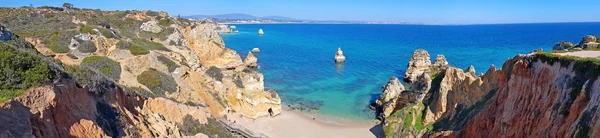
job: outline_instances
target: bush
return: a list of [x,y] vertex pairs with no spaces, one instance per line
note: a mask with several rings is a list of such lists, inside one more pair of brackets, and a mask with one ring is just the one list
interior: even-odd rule
[[[49,48],[55,53],[66,53],[70,51],[69,47],[68,46],[69,44],[72,36],[70,37],[68,37],[68,34],[63,32],[63,33],[56,32],[52,34],[48,37],[49,44],[48,47]],[[66,34],[67,36],[65,36]]]
[[97,48],[94,43],[90,41],[78,40],[77,41],[81,44],[78,46],[78,50],[83,53],[92,53],[97,51]]
[[107,38],[111,38],[118,39],[118,36],[115,36],[115,34],[113,34],[111,30],[103,28],[100,28],[99,30],[102,35]]
[[159,43],[153,42],[147,41],[149,40],[142,39],[136,38],[138,39],[133,39],[133,44],[136,44],[151,50],[157,50],[166,51],[170,51],[170,50],[163,46],[163,45]]
[[218,81],[222,81],[223,75],[220,68],[213,66],[212,66],[204,73],[206,74]]
[[130,53],[135,56],[140,55],[144,55],[149,54],[149,52],[146,48],[135,45],[136,46],[132,46],[127,49],[130,50]]
[[167,18],[163,18],[165,19],[160,19],[158,22],[160,26],[167,26],[171,25],[171,20]]
[[156,97],[153,93],[142,88],[134,87],[125,87],[124,89],[126,92],[135,94],[148,98],[152,97]]
[[117,62],[107,57],[99,56],[92,56],[84,58],[81,64],[83,66],[85,66],[99,70],[102,73],[109,78],[116,80],[120,80],[121,69],[120,64]]
[[169,72],[171,72],[176,71],[174,70],[180,66],[178,65],[174,62],[168,58],[162,55],[157,57],[159,61],[166,65],[168,68]]
[[174,92],[176,91],[177,85],[175,81],[171,76],[158,71],[155,69],[151,68],[148,70],[143,72],[139,75],[137,76],[137,80],[139,83],[144,85],[150,89],[155,95],[160,96],[164,96],[166,92],[167,93]]
[[5,42],[0,42],[0,102],[4,102],[7,100],[20,95],[26,89],[37,86],[41,84],[46,83],[53,79],[55,76],[54,72],[50,69],[49,65],[40,58],[35,55],[32,55],[26,52],[19,51],[12,48]]
[[117,48],[122,49],[129,49],[131,47],[131,43],[123,40],[120,41],[116,44]]
[[79,30],[81,33],[85,33],[94,34],[93,29],[95,28],[86,25],[85,26],[81,26]]
[[146,12],[146,15],[149,16],[159,16],[159,13],[155,11],[150,11],[150,10]]
[[184,116],[183,120],[183,124],[180,124],[181,128],[183,134],[187,136],[191,136],[195,135],[199,133],[202,133],[212,138],[216,137],[223,138],[234,138],[234,135],[225,129],[223,125],[213,118],[208,118],[208,120],[207,124],[201,124],[198,119],[194,119],[191,115],[187,114],[189,115]]
[[157,33],[154,33],[145,31],[141,31],[139,35],[140,35],[141,38],[152,39],[158,38],[162,41],[164,41],[168,39],[168,35],[172,34],[175,30],[175,28],[170,27],[166,27],[166,29],[161,32]]

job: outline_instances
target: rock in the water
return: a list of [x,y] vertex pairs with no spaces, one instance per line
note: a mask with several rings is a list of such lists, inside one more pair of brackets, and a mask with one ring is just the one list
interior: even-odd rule
[[236,29],[236,26],[232,25],[228,28],[235,29]]
[[244,61],[244,64],[248,67],[254,68],[258,67],[257,62],[258,59],[251,53],[253,52],[248,52],[248,54]]
[[583,49],[596,49],[600,48],[600,43],[598,43],[598,39],[597,36],[592,35],[588,35],[583,38],[579,44],[579,47]]
[[428,70],[431,64],[430,57],[430,56],[427,51],[426,51],[422,49],[418,49],[412,55],[408,65],[408,68],[406,72],[404,77],[404,81],[407,82],[411,83],[415,81],[417,77],[421,75],[424,71]]
[[335,56],[335,62],[337,63],[341,62],[345,62],[345,55],[344,57],[343,52],[340,47],[339,49],[338,47],[338,49]]
[[254,48],[250,51],[253,53],[260,53],[260,49],[258,48]]
[[562,50],[569,49],[575,46],[575,45],[568,41],[562,41],[564,42],[560,42],[556,44],[553,46],[553,50]]
[[9,30],[2,26],[0,26],[0,40],[3,41],[7,41],[12,39],[12,37],[13,33],[9,31]]
[[142,31],[146,31],[156,33],[160,33],[163,29],[159,26],[157,21],[150,21],[143,23],[140,28]]
[[264,31],[261,29],[259,29],[258,34],[260,35],[264,35]]

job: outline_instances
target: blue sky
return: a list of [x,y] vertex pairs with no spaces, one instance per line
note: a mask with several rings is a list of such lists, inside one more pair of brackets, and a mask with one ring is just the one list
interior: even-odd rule
[[235,13],[249,14],[257,16],[269,16],[274,15],[291,17],[301,19],[324,20],[371,21],[393,21],[434,24],[470,24],[493,23],[523,23],[546,22],[600,22],[600,0],[70,0],[66,1],[56,0],[1,0],[0,6],[7,7],[18,7],[32,4],[37,7],[44,5],[61,6],[63,2],[73,3],[76,7],[109,10],[124,10],[131,9],[144,10],[148,9],[169,12],[172,16],[181,15],[192,15],[201,14],[205,15]]

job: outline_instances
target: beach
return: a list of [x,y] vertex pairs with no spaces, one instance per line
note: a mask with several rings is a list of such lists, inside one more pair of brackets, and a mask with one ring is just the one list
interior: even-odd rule
[[323,120],[316,116],[298,111],[293,111],[283,110],[281,114],[274,117],[268,117],[256,119],[257,120],[246,118],[240,118],[239,114],[232,114],[228,115],[228,118],[231,122],[236,121],[234,122],[254,132],[259,132],[272,138],[301,138],[316,137],[339,138],[368,138],[383,137],[383,129],[379,128],[375,123],[349,122],[332,122],[327,120]]

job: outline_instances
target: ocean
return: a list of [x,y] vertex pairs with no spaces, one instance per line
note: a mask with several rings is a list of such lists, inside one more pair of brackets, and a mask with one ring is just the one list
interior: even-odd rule
[[[239,34],[222,34],[227,47],[234,49],[244,58],[252,48],[260,48],[261,53],[256,55],[258,59],[259,69],[265,76],[265,86],[274,89],[280,94],[284,106],[305,107],[309,113],[333,117],[342,120],[370,121],[375,119],[375,112],[369,109],[368,105],[380,96],[382,92],[382,86],[388,82],[390,76],[403,77],[410,57],[415,50],[420,48],[429,51],[433,63],[437,54],[443,54],[451,65],[464,69],[473,64],[478,74],[483,73],[493,64],[500,68],[505,60],[519,54],[527,53],[539,48],[549,51],[555,43],[567,40],[578,44],[583,36],[591,34],[600,34],[600,23],[540,23],[536,24],[463,25],[379,25],[357,24],[236,24]],[[347,61],[342,64],[334,64],[334,56],[338,47],[342,48]],[[264,29],[265,35],[261,36],[257,35],[258,29]]]

